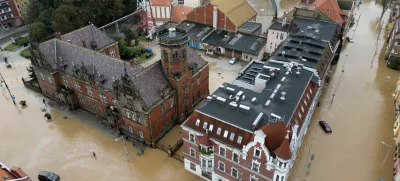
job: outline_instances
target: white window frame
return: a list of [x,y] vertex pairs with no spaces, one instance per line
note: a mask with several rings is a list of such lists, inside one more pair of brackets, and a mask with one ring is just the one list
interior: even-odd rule
[[63,78],[64,86],[67,88],[69,88],[68,80],[65,78]]
[[200,124],[200,119],[197,119],[196,122],[196,126],[199,126]]
[[[193,163],[191,162],[190,162],[190,168],[191,170],[196,171],[196,164]],[[193,168],[192,167],[193,166]],[[193,168],[195,168],[193,169]]]
[[227,138],[229,133],[229,131],[227,130],[225,130],[223,136],[225,138]]
[[51,77],[48,77],[49,84],[50,82],[52,85],[52,81]]
[[[195,158],[196,156],[196,150],[194,148],[190,147],[189,150],[189,156],[191,156],[191,157]],[[192,156],[192,152],[193,152],[193,156]]]
[[78,82],[76,81],[74,81],[74,86],[75,90],[76,90],[80,91],[81,89],[81,88]]
[[304,106],[300,105],[302,106],[300,107],[302,112],[304,113],[305,109],[304,110]]
[[112,49],[109,54],[110,56],[115,57],[115,52],[117,52],[113,49]]
[[172,108],[174,104],[174,99],[173,98],[175,97],[171,97],[169,101],[170,105],[170,108]]
[[131,119],[131,114],[129,110],[127,110],[126,109],[125,114],[128,119]]
[[101,93],[100,94],[100,98],[102,102],[107,103],[107,99],[105,95]]
[[[237,168],[233,167],[231,167],[231,176],[235,178],[238,178],[239,176],[239,170]],[[233,170],[236,170],[236,176],[233,175]]]
[[91,87],[89,86],[86,87],[87,90],[87,94],[92,97],[93,97],[93,92]]
[[[262,150],[257,148],[254,148],[254,154],[253,152],[254,157],[261,158],[262,152]],[[259,151],[259,155],[258,156],[256,155],[257,151]]]
[[310,99],[311,101],[309,93],[306,94],[308,95],[306,95],[309,101]]
[[184,3],[185,5],[184,0],[179,0],[177,1],[178,5],[184,5]]
[[43,74],[41,73],[40,72],[42,80],[44,81],[45,79]]
[[[189,133],[189,141],[194,143],[196,139],[196,138],[195,134],[191,133]],[[191,139],[192,137],[193,139],[194,140]]]
[[257,179],[253,174],[251,177],[250,175],[250,181],[258,181],[258,177]]
[[302,116],[301,112],[298,112],[298,115],[301,120],[302,120]]
[[139,136],[139,137],[143,139],[144,137],[144,135],[142,131],[140,130],[138,130]]
[[[224,162],[220,161],[218,163],[218,170],[225,172],[226,164]],[[223,170],[220,169],[220,164],[224,165],[223,166]]]
[[219,126],[217,130],[217,135],[220,135],[222,130]]
[[133,127],[131,126],[128,127],[130,133],[133,133]]
[[212,132],[213,128],[213,124],[210,124],[209,129],[210,132]]
[[231,132],[230,136],[230,140],[233,141],[235,136],[235,133],[233,132]]
[[205,121],[203,124],[203,129],[207,129],[208,125],[207,121],[206,123]]
[[166,112],[165,111],[165,104],[163,102],[161,105],[161,110],[163,116]]
[[309,91],[312,96],[313,92],[311,88],[310,87]]
[[304,106],[308,106],[308,104],[307,100],[303,100],[303,103],[306,105]]
[[[253,161],[252,162],[251,170],[252,170],[259,173],[261,164],[257,162]],[[254,164],[257,164],[258,165],[258,169],[256,170],[254,170]]]
[[201,84],[200,83],[200,75],[197,79],[197,85]]
[[238,136],[237,143],[240,144],[241,144],[243,138],[241,137],[243,136]]
[[[226,155],[226,148],[222,147],[219,147],[219,153],[220,155],[225,157]],[[222,151],[223,149],[223,153],[222,155]]]
[[[232,161],[236,163],[240,163],[240,154],[235,152],[232,152]],[[236,162],[234,158],[235,155],[237,155],[237,159],[238,158]]]

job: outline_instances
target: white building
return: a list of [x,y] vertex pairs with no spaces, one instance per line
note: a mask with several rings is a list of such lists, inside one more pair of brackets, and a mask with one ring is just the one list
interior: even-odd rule
[[285,22],[286,21],[278,22],[276,21],[269,27],[267,37],[267,46],[266,51],[267,53],[272,54],[284,40],[288,37],[290,26],[291,25]]

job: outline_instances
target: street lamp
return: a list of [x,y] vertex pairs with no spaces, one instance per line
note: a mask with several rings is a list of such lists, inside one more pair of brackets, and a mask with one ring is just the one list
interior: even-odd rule
[[125,155],[126,155],[128,162],[129,160],[129,156],[128,158],[129,154],[126,148],[126,145],[125,140],[123,135],[122,137],[115,139],[115,143],[116,142],[122,139],[123,141],[125,151]]
[[386,160],[388,155],[389,155],[390,152],[393,147],[394,146],[391,146],[388,144],[382,141],[381,140],[382,145],[383,143],[384,145],[389,147],[389,149],[382,164],[381,166],[381,170]]

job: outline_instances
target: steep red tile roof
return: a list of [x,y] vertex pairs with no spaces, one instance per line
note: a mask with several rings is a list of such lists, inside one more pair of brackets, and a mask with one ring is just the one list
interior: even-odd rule
[[286,136],[279,148],[276,150],[275,151],[276,156],[280,158],[285,160],[289,160],[290,159],[292,155],[291,152],[290,147],[289,132],[287,132]]
[[309,8],[309,10],[319,10],[322,12],[334,21],[338,23],[341,27],[342,25],[344,20],[343,19],[341,16],[341,10],[336,0],[316,0]]
[[172,2],[171,0],[150,0],[151,5],[154,6],[170,6]]
[[281,122],[275,122],[277,123],[272,123],[268,125],[266,125],[260,128],[265,134],[266,136],[265,140],[265,144],[269,151],[272,152],[273,152],[280,147],[285,137],[285,132],[286,134],[287,130],[285,123]]
[[188,12],[191,12],[194,8],[191,7],[178,5],[179,6],[176,6],[172,7],[172,13],[171,20],[174,21],[181,22],[185,20],[186,19],[186,15],[190,13]]

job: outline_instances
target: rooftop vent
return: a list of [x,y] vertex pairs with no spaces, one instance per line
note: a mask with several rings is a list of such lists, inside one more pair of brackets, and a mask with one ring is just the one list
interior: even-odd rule
[[224,87],[225,86],[221,84],[221,85],[218,86],[223,89]]
[[239,91],[236,96],[239,97],[243,94],[243,91]]
[[271,101],[272,100],[267,100],[266,104],[265,102],[265,107],[268,107],[270,105]]
[[226,90],[233,92],[236,90],[230,87],[226,87]]
[[248,113],[248,112],[250,109],[250,107],[242,104],[241,105],[240,103],[239,108],[246,113]]
[[255,98],[254,96],[251,100],[252,103],[255,104],[257,100],[256,96]]
[[281,98],[281,100],[285,100],[285,98],[286,92],[282,91],[281,94],[280,100]]
[[305,62],[306,61],[308,61],[304,58],[300,59]]
[[218,96],[216,98],[220,103],[224,104],[226,101],[226,99]]
[[271,113],[271,116],[278,119],[281,119],[281,116],[277,115],[273,113]]
[[231,103],[229,104],[231,108],[237,108],[237,106],[238,106],[236,102],[232,101],[233,102],[229,102]]
[[282,77],[281,82],[284,82],[286,78],[287,77]]
[[261,119],[263,115],[263,113],[259,113],[259,114],[255,120],[252,125],[253,125],[253,129],[255,129],[258,125],[261,120]]

